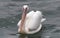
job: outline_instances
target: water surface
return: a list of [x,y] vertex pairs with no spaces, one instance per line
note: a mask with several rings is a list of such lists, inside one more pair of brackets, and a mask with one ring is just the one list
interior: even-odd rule
[[[0,38],[60,38],[60,0],[0,0]],[[22,35],[24,36],[20,35],[16,34],[16,32],[17,34],[17,24],[21,17],[22,12],[21,8],[22,10],[22,6],[25,4],[28,4],[30,7],[30,11],[33,10],[38,10],[42,11],[43,15],[46,17],[46,21],[43,23],[43,27],[42,27],[41,31],[38,32],[38,33],[31,35]],[[11,35],[11,34],[15,34],[17,35]]]

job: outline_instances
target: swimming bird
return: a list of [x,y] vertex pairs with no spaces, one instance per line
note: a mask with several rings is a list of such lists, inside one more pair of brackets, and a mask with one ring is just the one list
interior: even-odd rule
[[40,31],[42,27],[42,21],[43,23],[46,19],[47,18],[43,18],[42,12],[37,10],[38,11],[35,11],[33,10],[28,13],[27,13],[29,9],[29,6],[28,5],[24,5],[23,7],[23,11],[21,21],[20,19],[17,25],[18,25],[18,33],[25,34],[32,34],[36,33]]

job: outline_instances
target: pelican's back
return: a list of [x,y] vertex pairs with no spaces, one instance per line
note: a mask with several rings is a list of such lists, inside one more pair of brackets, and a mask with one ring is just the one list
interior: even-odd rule
[[[35,11],[33,15],[30,15],[32,16],[27,19],[26,20],[25,24],[28,25],[29,28],[33,29],[34,28],[37,26],[39,26],[42,18],[42,15],[40,11],[36,11],[36,13]],[[29,24],[26,24],[27,23]],[[34,26],[35,26],[35,27],[34,27]]]
[[[27,33],[33,33],[34,31],[37,32],[39,30],[37,30],[39,27],[41,23],[42,15],[43,14],[39,11],[35,11],[37,12],[33,12],[33,13],[30,18],[29,16],[28,19],[25,20],[25,28],[27,32],[29,28],[30,32]],[[30,14],[29,13],[29,15],[30,15]],[[27,14],[27,16],[28,16],[28,15]],[[26,18],[27,18],[27,17],[26,16]]]

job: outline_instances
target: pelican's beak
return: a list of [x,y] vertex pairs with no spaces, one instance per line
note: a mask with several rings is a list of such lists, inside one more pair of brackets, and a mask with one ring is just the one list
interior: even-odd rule
[[24,31],[24,24],[26,16],[27,10],[27,8],[23,8],[23,11],[21,20],[20,31],[22,34]]

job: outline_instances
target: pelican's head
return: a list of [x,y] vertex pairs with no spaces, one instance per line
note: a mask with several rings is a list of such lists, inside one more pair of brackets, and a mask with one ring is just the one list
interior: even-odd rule
[[23,10],[27,11],[28,9],[29,11],[29,6],[27,5],[23,5]]

